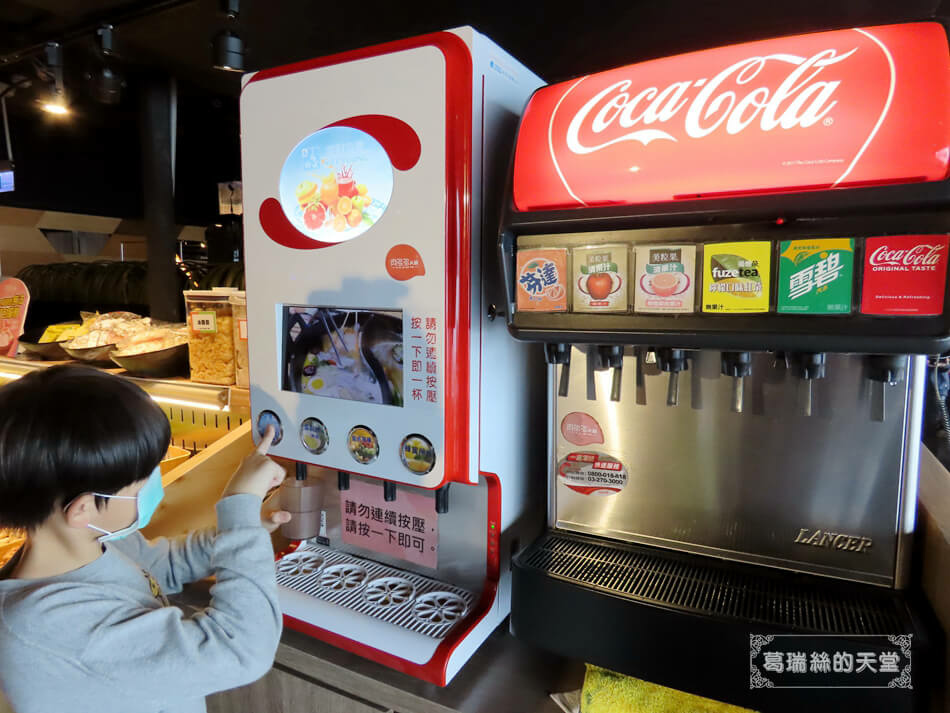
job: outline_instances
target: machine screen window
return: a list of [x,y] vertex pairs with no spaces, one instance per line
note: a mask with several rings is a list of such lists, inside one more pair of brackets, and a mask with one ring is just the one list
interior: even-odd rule
[[283,368],[282,387],[284,391],[362,402],[403,407],[403,325],[402,312],[397,310],[372,310],[338,307],[284,305],[282,309]]

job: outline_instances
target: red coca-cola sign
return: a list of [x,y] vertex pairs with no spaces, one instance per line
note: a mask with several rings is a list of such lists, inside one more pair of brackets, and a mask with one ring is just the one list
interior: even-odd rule
[[604,205],[621,205],[751,193],[796,191],[946,179],[950,157],[950,60],[946,33],[939,23],[926,22],[833,31],[730,46],[636,64],[545,87],[534,94],[524,113],[516,151],[513,188],[515,206],[522,211]]
[[940,315],[943,309],[950,238],[946,235],[904,235],[866,238],[861,313],[873,315],[914,316]]

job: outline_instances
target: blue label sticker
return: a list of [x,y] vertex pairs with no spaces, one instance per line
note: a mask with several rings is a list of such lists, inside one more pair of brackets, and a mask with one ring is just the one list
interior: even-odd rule
[[280,200],[283,211],[292,224],[305,235],[324,242],[342,242],[355,238],[370,229],[381,217],[387,208],[391,197],[393,184],[393,169],[388,156],[379,142],[368,133],[349,127],[329,127],[315,132],[299,142],[286,159],[280,174]]

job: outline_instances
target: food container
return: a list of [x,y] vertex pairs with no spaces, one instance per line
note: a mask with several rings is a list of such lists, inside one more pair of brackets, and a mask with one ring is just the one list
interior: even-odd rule
[[71,338],[61,339],[56,334],[56,340],[43,341],[46,334],[55,327],[74,328],[79,324],[75,323],[52,325],[46,328],[42,327],[28,330],[20,337],[19,344],[23,351],[40,359],[54,361],[71,359],[63,349],[63,345]]
[[114,343],[84,348],[74,348],[63,345],[63,350],[67,353],[70,358],[90,364],[108,365],[112,363],[110,359],[110,354],[116,349],[116,345]]
[[572,253],[572,268],[573,312],[625,312],[629,309],[628,266],[629,248],[622,244],[605,244],[573,248]]
[[191,455],[190,451],[174,446],[170,446],[160,464],[160,471],[163,476],[188,459]]
[[517,250],[516,271],[516,306],[519,311],[556,312],[568,310],[568,250],[564,248],[530,248]]
[[188,333],[184,325],[173,325],[154,328],[124,340],[118,346],[109,356],[112,361],[127,371],[130,375],[153,378],[160,378],[176,376],[184,376],[188,374]]
[[247,320],[246,294],[243,290],[229,293],[229,300],[232,308],[233,324],[233,334],[235,361],[235,382],[238,387],[249,388],[248,345]]
[[184,291],[187,317],[189,339],[188,344],[191,379],[197,382],[225,385],[233,385],[235,374],[232,306],[230,302],[228,293],[208,291]]

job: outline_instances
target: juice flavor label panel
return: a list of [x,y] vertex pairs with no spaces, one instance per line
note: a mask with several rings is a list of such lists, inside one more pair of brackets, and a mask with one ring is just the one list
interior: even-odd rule
[[690,313],[695,311],[695,269],[696,249],[695,245],[651,245],[635,247],[636,274],[634,287],[635,293],[634,304],[636,312],[649,313]]
[[948,235],[905,235],[867,238],[865,244],[861,313],[871,315],[904,316],[934,316],[943,313],[948,253]]
[[712,243],[704,245],[704,277],[702,307],[703,312],[721,314],[767,312],[769,308],[771,243],[767,241]]
[[577,312],[622,312],[628,310],[628,248],[624,245],[604,245],[591,247],[573,248],[572,253],[572,270],[573,309]]
[[567,310],[567,266],[568,252],[566,248],[518,249],[516,262],[517,306],[518,311],[530,311],[553,312]]
[[852,292],[854,272],[854,240],[847,238],[807,239],[781,242],[780,247],[777,305],[777,312],[782,313],[809,314],[835,314],[850,313],[852,304]]

